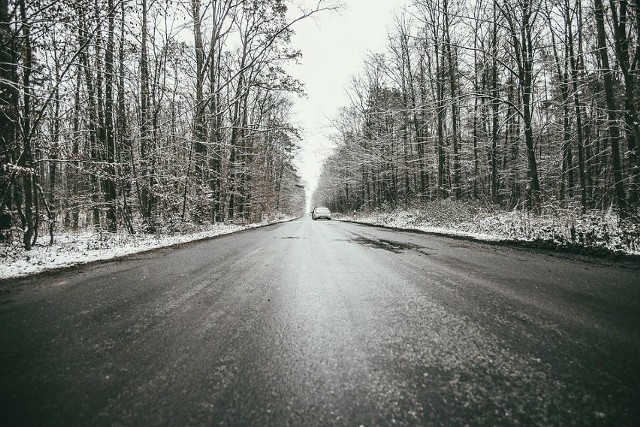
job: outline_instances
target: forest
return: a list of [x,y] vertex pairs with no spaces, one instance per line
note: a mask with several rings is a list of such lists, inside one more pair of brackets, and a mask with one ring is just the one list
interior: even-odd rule
[[304,207],[305,189],[293,161],[301,142],[299,130],[289,120],[294,98],[303,93],[303,85],[286,73],[285,66],[301,56],[291,45],[294,24],[326,9],[322,1],[309,11],[299,6],[291,12],[284,0],[72,0],[0,0],[0,232],[4,241],[19,241],[28,251],[42,235],[50,242],[63,230],[93,229],[108,232],[159,233],[183,223],[250,223],[275,214],[299,214]]
[[[289,75],[288,66],[299,61],[303,53],[295,49],[295,24],[335,8],[336,2],[320,1],[305,9],[302,2],[279,0],[0,0],[0,240],[29,249],[39,241],[44,244],[70,229],[137,234],[170,233],[188,224],[249,224],[279,215],[302,215],[308,195],[295,159],[304,140],[291,119],[296,97],[304,95],[304,83]],[[312,203],[326,205],[336,212],[390,212],[411,207],[430,212],[442,202],[551,217],[561,212],[573,222],[608,213],[640,242],[638,220],[640,201],[639,117],[640,3],[618,0],[531,0],[476,2],[457,0],[408,0],[387,30],[387,46],[371,53],[347,89],[350,101],[333,120],[333,151],[326,160]],[[447,206],[431,216],[449,215]]]
[[345,105],[335,123],[335,151],[326,161],[314,200],[342,213],[382,211],[440,203],[474,204],[510,212],[515,210],[532,215],[543,215],[561,210],[576,218],[596,212],[612,212],[624,224],[637,224],[640,186],[638,147],[640,140],[640,81],[640,3],[623,0],[498,0],[483,2],[452,0],[411,0],[405,9],[397,13],[384,50],[370,53],[361,73],[351,80],[349,105]]

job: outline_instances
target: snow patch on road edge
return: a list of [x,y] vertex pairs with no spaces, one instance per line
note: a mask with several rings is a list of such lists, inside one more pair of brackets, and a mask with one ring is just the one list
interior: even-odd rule
[[0,248],[0,280],[18,278],[54,270],[100,261],[112,260],[134,254],[220,236],[259,227],[293,220],[296,217],[285,217],[273,221],[243,225],[229,224],[220,223],[201,227],[197,231],[185,234],[168,235],[164,234],[134,234],[81,231],[76,233],[66,233],[55,236],[54,245],[36,245],[29,251],[25,251],[18,241]]

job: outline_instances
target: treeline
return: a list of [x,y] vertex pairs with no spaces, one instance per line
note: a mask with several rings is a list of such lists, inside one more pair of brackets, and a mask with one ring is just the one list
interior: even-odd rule
[[90,0],[56,1],[0,0],[0,187],[2,227],[17,229],[27,250],[35,243],[40,229],[48,229],[52,240],[56,229],[93,227],[107,231],[153,232],[176,220],[196,222],[253,221],[276,212],[295,213],[303,205],[304,190],[292,160],[299,143],[297,130],[290,124],[291,94],[302,93],[302,86],[285,72],[284,65],[301,54],[290,47],[293,23],[319,11],[322,5],[291,17],[283,0]]
[[447,198],[488,202],[510,209],[517,207],[537,212],[549,205],[584,211],[614,207],[622,218],[638,216],[640,178],[637,146],[640,142],[638,71],[640,59],[640,3],[623,0],[553,0],[503,0],[469,2],[454,0],[416,0],[396,17],[395,26],[389,31],[387,51],[371,54],[360,77],[354,78],[350,92],[352,101],[336,122],[336,149],[325,165],[315,199],[337,211],[393,207]]

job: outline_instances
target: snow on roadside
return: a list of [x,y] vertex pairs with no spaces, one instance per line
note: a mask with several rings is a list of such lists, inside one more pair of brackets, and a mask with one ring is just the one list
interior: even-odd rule
[[[275,223],[289,221],[294,217],[286,217],[274,221],[244,225],[226,224],[221,223],[202,227],[194,232],[173,235],[149,234],[106,233],[90,232],[67,233],[55,236],[54,245],[38,244],[29,251],[25,251],[18,242],[5,246],[0,246],[0,280],[21,277],[56,269],[103,260],[108,260],[146,251],[214,237]],[[41,236],[40,242],[48,241],[48,236]]]
[[[550,212],[544,215],[534,215],[520,211],[501,211],[481,208],[453,202],[439,202],[424,208],[386,210],[358,213],[355,221],[394,228],[465,237],[485,241],[508,241],[541,242],[561,247],[587,248],[631,255],[640,255],[640,227],[637,223],[621,221],[616,215],[610,212],[596,212],[586,215],[577,215],[573,212]],[[337,219],[354,221],[352,216],[337,216]]]

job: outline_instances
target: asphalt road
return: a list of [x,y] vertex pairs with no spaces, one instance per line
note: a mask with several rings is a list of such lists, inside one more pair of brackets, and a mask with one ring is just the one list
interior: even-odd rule
[[0,284],[0,425],[178,425],[394,425],[640,425],[640,266],[587,259],[573,259],[532,251],[422,234],[400,232],[335,221],[313,221],[307,218],[142,255],[128,259]]

